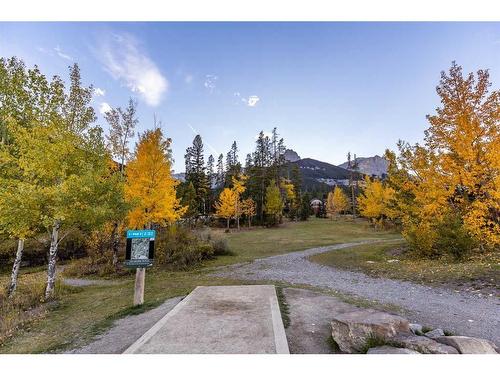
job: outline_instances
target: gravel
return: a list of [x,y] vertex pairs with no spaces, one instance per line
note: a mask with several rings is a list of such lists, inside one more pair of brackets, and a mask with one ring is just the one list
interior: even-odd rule
[[82,347],[65,352],[68,354],[121,354],[131,345],[137,340],[159,320],[181,301],[183,297],[175,297],[167,300],[161,305],[153,309],[137,315],[130,315],[115,321],[110,329],[94,338],[92,342]]
[[427,286],[410,282],[383,278],[374,278],[359,272],[348,271],[321,265],[311,262],[307,258],[312,255],[362,244],[367,242],[358,242],[315,248],[256,260],[250,263],[232,265],[215,271],[214,276],[256,281],[261,280],[284,282],[298,285],[302,284],[335,290],[342,293],[358,296],[377,303],[397,305],[407,311],[404,315],[411,321],[427,326],[448,330],[454,334],[486,338],[500,345],[500,300],[495,296],[486,298],[440,288]]

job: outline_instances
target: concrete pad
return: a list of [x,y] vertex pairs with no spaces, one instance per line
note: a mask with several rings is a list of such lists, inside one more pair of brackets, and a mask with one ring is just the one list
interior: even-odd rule
[[140,353],[154,353],[233,354],[276,353],[281,354],[289,354],[285,332],[282,321],[274,285],[249,285],[247,286],[199,286],[177,305],[140,338],[126,350],[123,354]]

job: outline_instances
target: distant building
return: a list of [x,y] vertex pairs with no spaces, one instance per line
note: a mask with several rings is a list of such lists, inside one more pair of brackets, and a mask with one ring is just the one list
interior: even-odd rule
[[320,212],[324,204],[324,203],[322,200],[315,198],[310,201],[310,206],[316,216],[317,215],[319,211]]

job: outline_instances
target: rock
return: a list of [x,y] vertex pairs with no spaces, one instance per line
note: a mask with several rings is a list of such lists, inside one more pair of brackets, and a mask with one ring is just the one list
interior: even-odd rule
[[349,353],[355,353],[361,351],[366,344],[369,338],[380,338],[384,340],[399,334],[404,333],[410,334],[409,323],[407,320],[399,316],[369,309],[364,309],[340,314],[331,322],[332,332],[332,337],[342,351]]
[[443,330],[439,328],[430,331],[426,333],[425,332],[425,336],[431,338],[431,339],[435,339],[436,337],[440,337],[445,335]]
[[404,335],[398,335],[388,340],[389,343],[400,346],[426,354],[457,354],[459,353],[454,347],[446,345],[442,343],[437,342],[429,338],[424,336],[408,335],[402,334]]
[[390,346],[385,345],[383,346],[375,347],[368,350],[367,354],[421,354],[418,352],[410,349],[404,348],[398,348]]
[[414,323],[410,323],[409,326],[411,331],[415,334],[421,334],[422,332],[423,326],[419,324]]
[[494,347],[488,340],[476,338],[461,336],[444,336],[435,338],[436,341],[443,344],[448,345],[453,347],[463,354],[495,354],[497,353]]

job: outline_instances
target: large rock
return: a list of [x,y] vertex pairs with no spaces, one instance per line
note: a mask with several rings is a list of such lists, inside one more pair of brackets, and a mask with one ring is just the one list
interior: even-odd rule
[[391,338],[388,342],[395,345],[400,346],[426,354],[457,354],[459,353],[454,347],[437,342],[427,337],[423,336],[410,335],[402,334]]
[[454,347],[458,351],[463,354],[495,354],[497,353],[494,347],[488,340],[476,338],[461,336],[441,336],[434,339],[440,343]]
[[422,325],[414,323],[410,323],[409,326],[411,331],[415,334],[421,334],[423,329]]
[[444,336],[445,334],[443,330],[439,328],[430,331],[426,333],[425,332],[425,336],[429,338],[434,339],[438,337]]
[[398,348],[390,346],[385,345],[383,346],[382,346],[371,348],[367,351],[367,354],[421,354],[418,352],[410,349],[404,348]]
[[338,315],[334,319],[331,323],[332,331],[332,337],[339,347],[343,352],[352,353],[360,352],[365,346],[369,338],[379,338],[384,340],[402,333],[410,334],[409,323],[407,320],[399,316],[369,309],[364,310],[359,310]]

